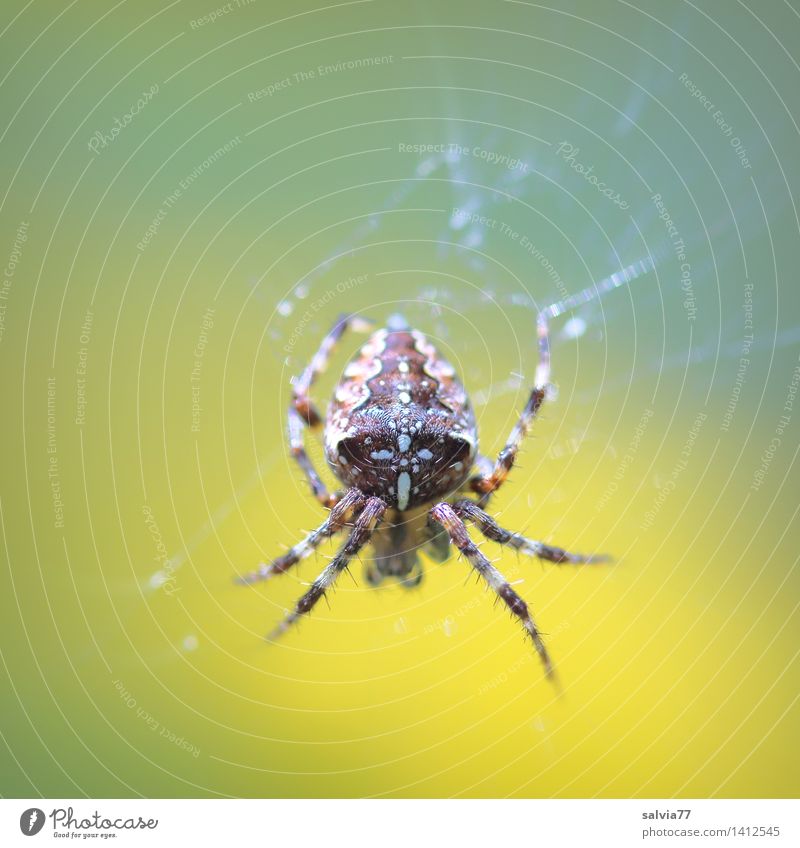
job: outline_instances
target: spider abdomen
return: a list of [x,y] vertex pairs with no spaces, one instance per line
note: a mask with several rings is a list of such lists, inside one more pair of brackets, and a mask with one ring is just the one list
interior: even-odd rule
[[357,487],[366,494],[382,498],[389,505],[402,511],[439,499],[460,487],[468,477],[477,449],[477,428],[470,401],[453,368],[421,333],[396,320],[392,325],[373,334],[344,372],[328,411],[325,432],[325,449],[327,461],[339,479],[348,487]]

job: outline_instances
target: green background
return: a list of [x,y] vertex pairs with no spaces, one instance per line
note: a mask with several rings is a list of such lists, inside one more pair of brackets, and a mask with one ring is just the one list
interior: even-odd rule
[[[682,2],[392,2],[300,3],[13,2],[4,5],[0,58],[2,482],[0,492],[0,792],[7,796],[738,796],[783,797],[798,794],[798,600],[797,546],[798,348],[800,17],[796,3]],[[493,509],[505,526],[577,550],[613,552],[613,567],[562,569],[483,545],[534,609],[561,675],[562,693],[548,683],[518,627],[458,560],[428,566],[420,589],[366,588],[359,564],[309,620],[274,647],[262,639],[332,554],[329,547],[280,580],[245,589],[231,579],[283,550],[324,517],[287,454],[284,421],[291,383],[339,312],[358,311],[381,322],[398,309],[437,343],[462,373],[479,413],[482,450],[493,456],[502,446],[534,376],[536,310],[640,261],[654,269],[553,321],[553,377],[557,390]],[[362,338],[347,337],[315,394],[322,404]],[[468,150],[414,154],[403,145],[457,145]],[[652,196],[659,195],[676,229],[671,234]],[[486,219],[467,224],[453,209]]]

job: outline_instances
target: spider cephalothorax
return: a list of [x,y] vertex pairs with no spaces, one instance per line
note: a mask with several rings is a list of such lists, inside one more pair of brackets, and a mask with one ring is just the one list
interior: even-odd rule
[[[319,428],[323,421],[307,395],[313,382],[325,367],[335,345],[346,328],[362,326],[363,320],[346,316],[337,322],[302,375],[295,381],[289,415],[289,437],[292,454],[303,469],[318,500],[331,510],[325,522],[282,556],[241,579],[245,582],[256,582],[287,570],[314,550],[323,540],[351,527],[347,541],[272,635],[277,635],[314,606],[354,556],[371,541],[375,555],[367,564],[367,577],[373,585],[390,576],[409,586],[418,583],[422,576],[417,555],[419,547],[441,562],[447,557],[452,542],[525,626],[549,673],[553,670],[550,659],[525,602],[472,542],[464,522],[469,520],[488,539],[555,563],[579,563],[603,560],[570,553],[503,529],[483,509],[509,473],[520,446],[546,394],[549,377],[549,350],[546,320],[541,315],[538,322],[539,363],[531,395],[504,449],[494,464],[479,455],[476,423],[470,401],[453,368],[424,336],[395,315],[385,328],[374,333],[345,371],[331,402],[324,428],[325,455],[331,469],[346,488],[330,494],[305,453],[303,427]],[[470,492],[476,496],[475,501],[461,497],[451,504],[447,498]]]

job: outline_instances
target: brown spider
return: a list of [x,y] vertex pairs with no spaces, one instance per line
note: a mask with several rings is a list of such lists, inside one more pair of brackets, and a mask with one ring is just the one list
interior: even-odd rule
[[[327,365],[335,345],[347,328],[364,329],[365,321],[353,316],[342,317],[325,337],[315,357],[294,384],[288,416],[289,437],[292,454],[304,472],[318,501],[331,512],[321,526],[277,559],[240,578],[240,582],[253,583],[284,572],[310,554],[324,540],[351,526],[346,542],[269,638],[278,636],[314,607],[349,563],[371,541],[376,555],[367,567],[367,578],[374,586],[389,576],[408,586],[418,584],[422,576],[416,550],[421,546],[439,562],[446,560],[451,541],[524,626],[550,675],[553,667],[543,641],[526,604],[469,537],[464,521],[471,521],[487,539],[554,563],[588,563],[608,559],[574,554],[501,528],[483,508],[508,475],[522,442],[547,394],[550,369],[549,343],[546,317],[538,316],[539,361],[530,397],[506,444],[494,464],[478,453],[477,427],[471,403],[452,366],[441,357],[430,342],[398,316],[391,317],[386,328],[375,332],[347,367],[331,402],[323,431],[327,464],[347,488],[330,494],[304,449],[304,427],[318,429],[323,421],[308,396],[312,384]],[[474,493],[478,499],[445,500],[460,491]]]

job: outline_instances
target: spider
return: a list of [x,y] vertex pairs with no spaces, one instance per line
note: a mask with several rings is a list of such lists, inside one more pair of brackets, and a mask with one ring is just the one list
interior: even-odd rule
[[320,430],[323,420],[308,395],[313,384],[326,367],[337,343],[347,329],[368,330],[372,325],[356,315],[342,316],[323,340],[315,356],[294,383],[288,417],[290,451],[307,478],[315,498],[329,511],[326,521],[281,556],[238,580],[248,585],[284,573],[314,551],[325,540],[348,529],[346,542],[267,639],[274,639],[312,610],[354,558],[371,542],[375,552],[366,569],[367,580],[373,586],[390,577],[407,586],[417,585],[423,577],[417,551],[422,548],[438,562],[446,560],[452,543],[524,627],[550,677],[554,666],[527,604],[473,542],[465,525],[468,521],[487,539],[531,556],[559,564],[608,561],[608,557],[575,554],[504,529],[484,510],[490,499],[506,479],[547,392],[551,375],[547,318],[541,313],[537,321],[539,359],[531,394],[507,442],[494,463],[478,452],[477,426],[472,405],[454,370],[422,333],[411,328],[401,316],[391,316],[385,328],[373,333],[343,374],[330,405],[323,430],[326,461],[345,489],[329,492],[303,446],[305,429]]

